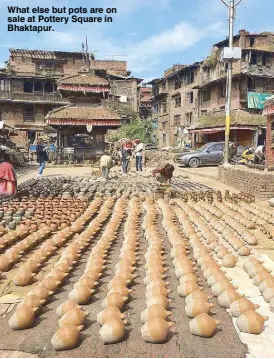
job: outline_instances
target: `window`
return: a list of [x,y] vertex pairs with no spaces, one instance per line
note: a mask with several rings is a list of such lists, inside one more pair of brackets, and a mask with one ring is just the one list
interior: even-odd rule
[[163,122],[162,125],[162,129],[165,130],[166,128],[166,122]]
[[194,96],[193,92],[190,92],[188,93],[189,103],[193,103],[194,101]]
[[226,96],[226,85],[227,84],[223,83],[219,85],[218,92],[219,98],[225,98]]
[[24,122],[34,122],[34,105],[29,104],[25,104],[24,107]]
[[45,93],[50,93],[54,92],[54,84],[48,82],[44,85],[44,89]]
[[165,90],[166,88],[166,82],[165,80],[162,84],[162,89]]
[[157,104],[155,105],[154,106],[154,114],[157,114],[158,113],[159,105]]
[[210,101],[211,97],[211,92],[209,90],[205,90],[202,92],[202,96],[203,102],[207,102]]
[[189,126],[192,122],[193,114],[191,111],[190,113],[186,113],[186,119],[188,125],[189,123]]
[[27,93],[33,93],[33,83],[31,82],[25,82],[24,85],[24,92]]
[[207,110],[201,110],[201,116],[205,116],[207,114]]
[[156,86],[153,90],[154,96],[158,95],[159,93],[159,86]]
[[181,88],[181,80],[177,78],[175,80],[175,84],[174,88],[175,90]]
[[174,126],[179,126],[181,121],[181,115],[175,115],[174,118]]
[[163,134],[163,144],[165,147],[166,143],[166,134]]
[[255,43],[255,39],[256,38],[252,37],[250,39],[250,47],[253,47]]
[[263,54],[261,60],[261,62],[262,66],[266,66],[267,59],[267,55],[265,54]]
[[254,78],[250,78],[249,76],[248,81],[248,91],[251,91],[256,90],[256,80]]
[[214,145],[208,148],[208,151],[211,152],[217,152],[222,151],[222,147],[221,144],[217,144],[215,145]]
[[187,74],[187,84],[190,84],[194,82],[194,72],[191,72]]
[[0,90],[3,91],[10,91],[10,80],[2,79],[0,81]]
[[166,114],[167,110],[167,104],[168,103],[164,102],[162,104],[162,114]]
[[34,92],[42,92],[43,90],[43,84],[41,82],[37,82],[35,83],[34,84]]
[[257,54],[253,52],[252,51],[250,62],[250,64],[255,65],[257,64]]
[[175,107],[181,107],[181,96],[177,96],[176,98],[175,96]]

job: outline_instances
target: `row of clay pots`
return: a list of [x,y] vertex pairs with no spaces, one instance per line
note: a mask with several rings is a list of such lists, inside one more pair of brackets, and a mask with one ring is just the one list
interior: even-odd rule
[[[18,306],[15,312],[9,321],[10,327],[15,330],[30,328],[34,323],[36,311],[38,313],[39,307],[43,305],[50,296],[56,291],[59,286],[65,279],[76,263],[81,253],[88,244],[90,240],[90,234],[84,238],[79,237],[66,248],[62,253],[61,257],[52,270],[48,273],[46,277],[36,284],[36,286],[30,291],[26,297]],[[67,228],[60,231],[58,243],[60,244],[75,232],[72,227]],[[85,213],[90,217],[94,213],[100,204],[100,200],[95,200]],[[92,233],[91,237],[98,231],[94,228],[92,221],[89,226]],[[82,215],[78,220],[82,222],[83,224],[87,222],[87,218]],[[104,210],[104,205],[101,209]]]
[[[83,312],[79,304],[86,304],[90,299],[95,291],[94,288],[98,285],[98,281],[104,268],[104,256],[97,252],[101,248],[102,238],[111,238],[111,233],[113,233],[113,239],[116,234],[117,233],[109,231],[114,229],[114,221],[118,227],[120,226],[121,216],[123,216],[123,208],[121,208],[123,200],[117,202],[114,209],[114,213],[101,238],[93,249],[88,261],[85,273],[75,284],[73,289],[69,294],[69,299],[60,305],[57,309],[57,313],[61,318],[59,321],[59,328],[52,338],[51,343],[56,350],[64,350],[73,348],[78,344],[81,330],[83,329],[84,321],[88,314],[87,312]],[[109,198],[104,204],[97,217],[93,220],[85,231],[78,237],[77,241],[85,243],[85,247],[89,245],[91,241],[107,219],[114,202],[114,198]]]
[[[45,242],[42,247],[35,251],[31,257],[24,263],[20,266],[17,274],[14,279],[14,284],[18,286],[26,286],[31,284],[36,274],[41,270],[42,264],[46,262],[50,256],[54,255],[58,249],[65,245],[68,240],[75,234],[73,227],[66,227],[62,229],[68,229],[68,232],[60,232],[56,234]],[[100,205],[100,201],[97,200],[92,203],[85,214],[85,218],[79,218],[78,221],[85,224],[88,220],[87,216],[93,216],[96,212]],[[43,229],[49,227],[43,227],[39,230],[43,231]],[[35,233],[36,235],[39,231]]]
[[164,280],[165,279],[167,270],[165,266],[165,259],[163,255],[164,251],[163,242],[155,224],[157,217],[157,211],[152,199],[148,197],[143,204],[146,214],[143,220],[142,227],[145,232],[145,237],[148,243],[148,247],[145,255],[146,265],[145,263],[146,275],[144,279],[144,283],[146,286],[146,303],[147,307],[141,314],[141,319],[144,324],[141,329],[142,338],[145,342],[152,343],[166,343],[169,337],[170,329],[174,323],[166,321],[171,314],[168,310],[171,301],[168,297],[170,292],[167,288],[169,283]]
[[[210,246],[215,242],[211,242],[211,238],[204,238],[203,240],[205,244],[203,246],[201,239],[204,237],[201,232],[200,237],[192,238],[190,242],[193,248],[194,254],[194,258],[196,258],[198,264],[201,268],[205,277],[207,278],[207,282],[214,296],[218,297],[219,304],[227,309],[232,316],[237,317],[237,324],[240,331],[252,334],[260,334],[264,328],[264,323],[268,318],[261,315],[254,310],[258,308],[258,306],[253,304],[250,300],[239,295],[236,291],[237,287],[233,286],[230,282],[231,279],[226,276],[220,266],[210,254]],[[215,253],[219,250],[216,248]],[[227,266],[231,268],[231,265]]]
[[[177,275],[180,284],[177,289],[180,296],[184,297],[186,302],[185,311],[187,316],[192,319],[189,323],[190,330],[193,335],[204,337],[212,337],[214,334],[219,321],[213,319],[210,315],[210,311],[214,305],[209,302],[210,297],[204,292],[202,287],[199,286],[200,280],[195,274],[194,262],[189,259],[189,255],[188,240],[182,236],[178,229],[176,222],[176,218],[173,213],[171,206],[160,200],[158,203],[164,216],[163,225],[169,240],[172,246],[171,254]],[[193,234],[189,242],[191,242],[196,237]],[[178,211],[179,217],[180,219],[180,211]]]
[[124,237],[123,245],[120,251],[118,263],[115,266],[115,274],[107,286],[108,290],[107,294],[102,303],[103,310],[97,315],[97,322],[102,326],[99,332],[102,339],[105,344],[113,344],[119,342],[124,339],[126,321],[122,320],[126,317],[122,312],[124,306],[132,290],[128,289],[128,287],[133,279],[136,261],[135,251],[138,245],[137,230],[137,220],[140,212],[138,200],[133,197],[129,202],[127,210],[128,216],[125,224],[123,233]]
[[[218,243],[218,239],[216,235],[214,239],[214,233],[211,232],[217,231],[218,235],[228,242],[230,246],[242,256],[248,256],[250,253],[250,249],[244,245],[244,243],[239,239],[237,235],[234,235],[231,228],[223,226],[221,220],[208,222],[206,217],[207,217],[208,212],[202,208],[197,204],[192,208],[201,215],[201,219],[198,221],[195,220],[195,224],[199,231],[211,237],[211,243],[212,243],[211,247],[216,251],[216,247],[218,250],[216,253],[220,259],[224,258],[226,255],[230,255],[230,252],[223,246]],[[236,265],[236,260],[235,263],[231,260],[231,265],[234,266]],[[208,224],[202,221],[203,217]],[[225,260],[224,264],[224,265],[229,261]]]

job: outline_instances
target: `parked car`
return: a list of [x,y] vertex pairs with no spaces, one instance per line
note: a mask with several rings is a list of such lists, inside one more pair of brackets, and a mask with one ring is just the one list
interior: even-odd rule
[[[207,165],[219,165],[223,160],[223,156],[225,144],[224,142],[210,142],[201,147],[197,150],[188,152],[185,152],[175,156],[174,161],[179,164],[193,168],[196,168],[200,166]],[[238,150],[237,157],[240,157],[245,147],[239,146]]]
[[157,150],[156,146],[154,145],[156,144],[149,143],[147,144],[145,144],[145,150]]

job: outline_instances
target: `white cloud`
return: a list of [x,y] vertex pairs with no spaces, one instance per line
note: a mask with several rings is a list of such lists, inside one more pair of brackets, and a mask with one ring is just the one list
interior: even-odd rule
[[76,42],[76,38],[71,34],[66,33],[57,31],[53,31],[55,32],[51,34],[54,39],[55,44],[56,42],[63,45],[67,45],[72,44]]
[[129,50],[127,58],[131,67],[137,72],[141,72],[146,69],[152,69],[162,58],[166,54],[180,52],[194,45],[210,34],[213,31],[218,31],[220,28],[220,24],[215,24],[203,29],[197,28],[190,24],[185,22],[181,22],[170,29],[156,35],[150,37],[136,44],[133,44]]

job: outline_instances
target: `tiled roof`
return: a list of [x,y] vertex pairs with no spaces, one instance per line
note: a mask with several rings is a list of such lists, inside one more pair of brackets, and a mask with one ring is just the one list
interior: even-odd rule
[[62,119],[83,120],[120,120],[120,116],[116,113],[105,107],[90,107],[66,106],[54,110],[48,113],[46,117],[48,119]]
[[57,59],[61,57],[73,57],[82,58],[82,53],[80,52],[75,52],[55,51],[34,50],[18,49],[9,49],[11,56],[28,56],[33,58],[50,59]]
[[85,85],[89,86],[96,85],[108,86],[109,84],[109,82],[105,79],[101,77],[91,74],[78,74],[80,75],[75,75],[62,78],[58,83],[62,85],[68,84],[69,85]]
[[[244,110],[237,109],[231,111],[231,125],[236,125],[243,126],[247,125],[252,126],[266,126],[266,117],[256,113],[252,113]],[[226,116],[225,111],[213,111],[215,112],[210,112],[200,118],[195,124],[190,127],[190,129],[197,129],[208,128],[221,127],[225,126]]]

